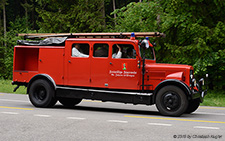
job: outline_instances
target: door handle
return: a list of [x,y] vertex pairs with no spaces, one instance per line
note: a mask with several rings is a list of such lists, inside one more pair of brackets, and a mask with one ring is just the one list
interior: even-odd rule
[[111,65],[112,65],[112,62],[108,63]]
[[71,63],[70,59],[68,62]]

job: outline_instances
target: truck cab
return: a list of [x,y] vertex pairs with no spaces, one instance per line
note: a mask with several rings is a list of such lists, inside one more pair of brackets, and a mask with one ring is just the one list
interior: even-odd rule
[[203,78],[197,83],[194,77],[193,67],[188,65],[164,64],[156,63],[154,47],[147,39],[137,40],[136,37],[161,37],[165,34],[157,32],[139,32],[135,33],[72,33],[68,35],[50,34],[45,35],[35,34],[24,34],[20,35],[30,39],[44,37],[50,37],[40,41],[34,41],[20,40],[14,48],[13,84],[17,85],[16,90],[19,86],[23,85],[27,87],[27,93],[32,104],[37,107],[53,107],[57,101],[68,107],[74,106],[79,103],[84,99],[100,100],[104,102],[108,101],[137,104],[151,105],[155,104],[161,114],[171,116],[179,116],[185,113],[191,113],[195,111],[203,100],[206,93],[202,88],[205,82]]

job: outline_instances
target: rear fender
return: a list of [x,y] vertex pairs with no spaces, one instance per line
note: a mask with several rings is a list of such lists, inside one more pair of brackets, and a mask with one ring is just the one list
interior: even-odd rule
[[47,74],[37,74],[39,75],[34,75],[36,76],[32,77],[27,86],[27,94],[29,94],[29,90],[31,85],[35,80],[39,79],[43,79],[47,81],[51,84],[55,91],[56,89],[56,84],[53,78]]

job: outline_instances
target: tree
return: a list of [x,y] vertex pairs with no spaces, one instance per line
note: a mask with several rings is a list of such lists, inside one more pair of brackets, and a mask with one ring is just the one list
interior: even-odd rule
[[211,85],[210,88],[225,88],[225,82],[223,78],[225,77],[225,48],[224,50],[225,42],[225,19],[224,21],[225,13],[225,3],[221,0],[212,1],[192,0],[152,0],[154,1],[143,0],[143,2],[139,3],[132,2],[125,7],[114,11],[117,15],[117,25],[110,30],[119,32],[136,31],[158,31],[159,28],[161,32],[166,33],[167,37],[158,41],[158,45],[155,49],[157,50],[157,58],[158,62],[179,63],[193,65],[195,69],[195,73],[196,77],[204,76],[204,74],[209,73]]
[[[117,10],[116,9],[116,5],[115,0],[113,0],[113,11]],[[115,25],[117,24],[116,21],[116,13],[112,14],[114,15],[114,19]]]
[[80,0],[76,1],[70,0],[65,0],[59,1],[49,0],[49,1],[45,3],[45,7],[41,7],[37,8],[37,11],[42,21],[39,21],[38,24],[41,28],[41,30],[43,30],[46,32],[93,32],[102,31],[104,28],[104,23],[105,19],[102,14],[104,10],[103,4],[104,0]]
[[[5,7],[7,4],[7,0],[1,0],[0,3],[1,6],[3,10],[3,23],[4,35],[5,40],[6,38],[6,11]],[[6,47],[6,42],[4,42],[4,46]]]
[[26,25],[28,28],[28,21],[29,17],[28,16],[28,12],[32,10],[33,9],[33,5],[30,4],[26,1],[28,0],[24,0],[24,3],[21,3],[21,6],[25,9],[25,13]]

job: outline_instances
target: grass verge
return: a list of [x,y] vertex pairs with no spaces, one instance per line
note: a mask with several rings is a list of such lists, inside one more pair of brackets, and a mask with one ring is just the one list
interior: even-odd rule
[[[204,101],[205,102],[201,103],[201,106],[210,106],[225,107],[225,91],[219,91],[213,90],[215,91],[208,91],[208,94],[205,96]],[[11,85],[11,80],[4,80],[0,79],[0,92],[7,93],[25,94],[26,94],[26,87],[22,86],[20,86],[18,90],[15,92],[13,92],[13,89],[17,86],[15,85]]]
[[221,107],[225,107],[225,91],[219,90],[221,91],[213,90],[215,91],[210,90],[205,97],[203,103],[201,103],[201,106],[214,106]]
[[13,92],[14,88],[18,85],[13,85],[11,84],[12,80],[4,80],[0,79],[0,92],[7,93],[23,94],[26,94],[26,87],[22,86],[19,87],[16,92]]

